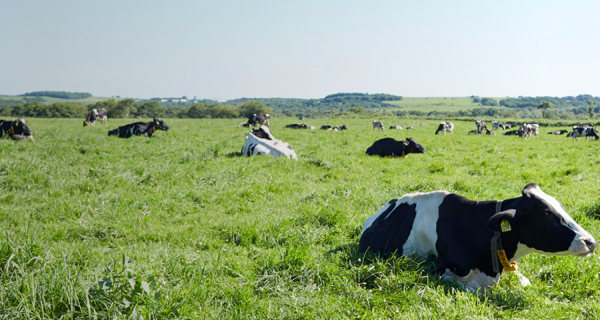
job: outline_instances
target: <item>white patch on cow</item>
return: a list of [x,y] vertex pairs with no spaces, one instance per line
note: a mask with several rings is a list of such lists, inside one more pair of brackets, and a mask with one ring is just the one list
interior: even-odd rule
[[[389,202],[385,204],[385,205],[381,207],[380,211],[376,214],[366,219],[365,224],[364,222],[363,229],[361,235],[365,232],[365,230],[369,228],[377,218],[391,206],[391,202]],[[396,201],[396,205],[388,214],[392,212],[398,204],[403,203],[401,202]],[[388,218],[386,216],[384,219]]]
[[465,289],[474,292],[480,289],[484,289],[493,286],[497,284],[500,278],[501,274],[499,273],[494,277],[489,276],[482,272],[478,269],[471,270],[466,276],[458,276],[448,269],[444,273],[441,277],[444,279],[454,280],[463,285]]
[[560,202],[553,197],[546,194],[539,187],[529,188],[528,192],[543,200],[550,208],[552,213],[560,217],[562,217],[569,226],[576,234],[570,246],[569,251],[556,253],[549,253],[543,252],[544,254],[559,255],[587,255],[591,254],[588,247],[585,242],[586,240],[595,242],[594,238],[570,217]]
[[290,146],[290,144],[280,141],[276,139],[271,135],[270,131],[267,127],[263,126],[262,129],[273,139],[271,140],[263,139],[259,138],[252,134],[248,134],[245,142],[242,148],[242,152],[243,156],[248,156],[248,151],[252,145],[256,145],[252,154],[253,155],[270,155],[275,157],[279,157],[283,156],[289,158],[297,160],[297,156],[294,150]]
[[403,254],[408,256],[415,252],[425,258],[431,254],[438,256],[436,245],[438,236],[436,227],[439,216],[439,207],[446,196],[451,193],[445,191],[436,191],[427,193],[416,193],[406,195],[399,199],[407,198],[404,202],[410,205],[416,202],[416,214],[412,229],[406,242],[403,246]]

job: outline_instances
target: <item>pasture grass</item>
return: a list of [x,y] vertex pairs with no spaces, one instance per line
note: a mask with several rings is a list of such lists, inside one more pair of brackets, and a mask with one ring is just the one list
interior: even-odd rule
[[[293,119],[272,119],[273,136],[294,145],[299,161],[266,157],[245,158],[239,154],[248,128],[236,127],[240,120],[166,120],[172,130],[155,132],[155,138],[121,139],[107,136],[108,130],[131,121],[109,119],[109,126],[82,127],[82,119],[27,119],[36,143],[0,140],[0,318],[58,319],[81,318],[210,318],[229,319],[398,318],[407,319],[456,318],[476,319],[507,318],[571,319],[600,317],[600,265],[597,255],[587,259],[533,255],[520,259],[519,270],[533,282],[531,287],[521,288],[515,275],[505,273],[499,286],[480,294],[465,293],[455,283],[445,282],[433,273],[433,261],[399,256],[359,253],[357,247],[363,222],[388,201],[408,193],[445,189],[478,201],[517,197],[526,183],[537,182],[545,192],[559,199],[574,219],[598,239],[600,233],[599,176],[599,142],[576,141],[542,131],[539,138],[525,140],[510,136],[479,136],[465,134],[476,127],[473,122],[455,122],[455,134],[434,136],[438,122],[413,119],[384,120],[385,125],[415,126],[415,130],[373,130],[368,119],[317,119],[308,125],[348,125],[349,131],[295,130],[284,128]],[[428,150],[425,154],[392,159],[365,156],[365,149],[383,137],[414,138]]]

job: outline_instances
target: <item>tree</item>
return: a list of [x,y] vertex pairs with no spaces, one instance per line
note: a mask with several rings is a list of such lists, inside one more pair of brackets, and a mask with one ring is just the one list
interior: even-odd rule
[[257,101],[251,100],[253,101],[249,101],[245,102],[238,106],[239,112],[240,110],[240,115],[244,117],[249,117],[253,115],[254,114],[268,114],[273,112],[272,109],[267,107],[263,104]]
[[161,117],[165,115],[166,113],[166,108],[160,105],[160,103],[155,101],[149,101],[144,103],[136,110],[137,111],[133,115],[137,117],[148,118]]
[[133,115],[136,112],[139,105],[135,100],[131,99],[123,99],[112,105],[107,111],[108,117],[113,118],[123,118],[131,114]]
[[194,105],[190,107],[187,113],[187,117],[190,118],[209,118],[210,116],[209,109],[208,111],[208,106],[203,103],[195,103]]
[[588,111],[590,119],[593,119],[594,115],[594,109],[593,111],[592,101],[589,99],[587,99],[587,104],[588,102],[589,107]]
[[545,101],[541,101],[543,102],[538,106],[538,109],[550,109],[554,108],[554,106],[552,102]]

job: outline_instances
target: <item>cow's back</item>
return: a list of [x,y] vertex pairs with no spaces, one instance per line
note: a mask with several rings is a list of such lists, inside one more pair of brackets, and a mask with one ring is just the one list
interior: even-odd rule
[[414,253],[424,257],[430,254],[437,256],[436,244],[437,240],[437,222],[439,218],[439,207],[449,193],[445,191],[434,191],[436,192],[407,194],[400,198],[392,200],[382,207],[379,212],[365,221],[359,247],[360,251],[387,252],[398,252],[408,256]]

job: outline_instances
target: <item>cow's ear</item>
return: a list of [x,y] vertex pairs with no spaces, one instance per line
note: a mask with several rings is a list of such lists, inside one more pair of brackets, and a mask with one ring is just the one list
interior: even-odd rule
[[518,221],[518,217],[516,214],[516,210],[512,209],[502,211],[495,214],[489,219],[488,223],[488,227],[494,231],[501,231],[506,232],[510,231],[514,228]]

